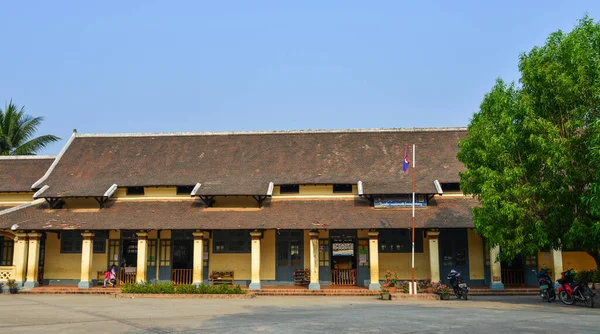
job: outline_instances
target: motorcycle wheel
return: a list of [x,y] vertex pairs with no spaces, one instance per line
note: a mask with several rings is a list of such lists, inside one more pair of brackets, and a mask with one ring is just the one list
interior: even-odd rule
[[556,292],[555,294],[554,290],[550,290],[548,293],[548,302],[553,302],[556,298]]
[[583,293],[583,298],[585,305],[589,308],[594,308],[594,298],[592,293],[587,291]]
[[567,292],[565,291],[561,291],[558,296],[561,301],[562,302],[566,305],[571,305],[574,303],[574,299],[569,297]]
[[463,296],[465,300],[468,300],[468,295],[467,297],[468,293],[467,291],[463,291]]

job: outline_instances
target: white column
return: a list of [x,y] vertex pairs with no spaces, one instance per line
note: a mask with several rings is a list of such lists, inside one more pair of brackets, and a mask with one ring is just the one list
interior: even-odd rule
[[369,235],[369,253],[370,275],[370,279],[369,290],[380,290],[381,287],[379,281],[379,269],[378,246],[378,238],[379,232],[375,231],[372,231],[368,233]]
[[147,278],[147,240],[148,236],[146,232],[137,232],[138,242],[137,257],[136,278],[136,282],[146,282]]
[[311,290],[320,290],[319,271],[319,231],[309,231],[310,241],[310,283],[308,289]]
[[13,251],[13,264],[15,267],[15,276],[14,278],[18,286],[23,286],[26,280],[27,267],[28,255],[28,241],[27,234],[23,232],[17,232],[14,240]]
[[562,251],[560,249],[556,250],[553,249],[552,252],[553,269],[552,273],[553,275],[553,280],[556,281],[561,278],[561,274],[563,271]]
[[504,290],[504,286],[502,282],[501,265],[500,259],[498,257],[500,250],[499,246],[496,245],[490,249],[490,266],[491,282],[490,289],[495,290]]
[[38,279],[39,259],[40,243],[41,237],[41,233],[37,233],[28,233],[29,244],[28,253],[27,279],[24,286],[29,287],[35,287],[39,286]]
[[431,282],[440,282],[440,276],[439,253],[439,231],[428,231],[427,235],[429,242],[429,250],[430,268],[430,272]]
[[258,231],[255,231],[250,233],[252,239],[251,242],[251,282],[249,286],[249,290],[261,290],[260,271],[260,242],[262,235],[262,233]]
[[79,288],[91,288],[93,285],[92,271],[93,253],[93,241],[94,233],[87,231],[81,234],[83,238],[82,243],[82,248],[81,271],[81,277],[80,281],[78,285]]
[[193,284],[198,285],[203,284],[203,253],[204,245],[203,247],[204,239],[204,233],[198,230],[192,233],[194,238],[193,266]]

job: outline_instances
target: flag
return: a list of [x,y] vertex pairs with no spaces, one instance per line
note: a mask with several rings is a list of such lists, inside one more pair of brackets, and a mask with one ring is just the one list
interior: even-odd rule
[[404,161],[403,166],[403,171],[406,173],[408,173],[408,169],[409,169],[410,162],[408,154],[408,146],[406,146],[405,149]]

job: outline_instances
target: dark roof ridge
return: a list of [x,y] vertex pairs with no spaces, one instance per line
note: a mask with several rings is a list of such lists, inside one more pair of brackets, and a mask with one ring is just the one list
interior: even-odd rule
[[467,131],[467,127],[433,127],[429,128],[374,128],[352,129],[318,129],[296,130],[275,130],[253,131],[227,131],[205,132],[177,132],[121,133],[77,134],[78,138],[109,137],[155,137],[159,136],[164,137],[169,136],[173,137],[194,136],[243,135],[266,135],[289,134],[318,134],[371,133],[388,133],[411,132],[417,133],[420,132],[442,132]]

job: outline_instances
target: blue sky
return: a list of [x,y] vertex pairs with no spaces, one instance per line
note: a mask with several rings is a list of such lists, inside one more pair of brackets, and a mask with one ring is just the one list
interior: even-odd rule
[[570,30],[585,13],[600,20],[600,1],[415,1],[411,4],[399,1],[2,1],[0,7],[2,18],[0,64],[0,104],[12,99],[17,105],[25,105],[29,114],[46,117],[39,134],[52,133],[64,139],[40,153],[57,154],[75,127],[81,133],[213,131],[465,126],[498,76],[508,81],[518,80],[517,62],[519,54],[543,43],[548,34],[559,29]]

